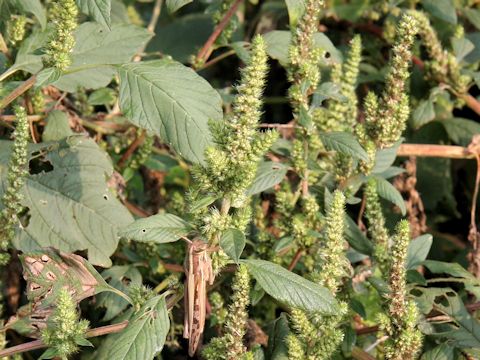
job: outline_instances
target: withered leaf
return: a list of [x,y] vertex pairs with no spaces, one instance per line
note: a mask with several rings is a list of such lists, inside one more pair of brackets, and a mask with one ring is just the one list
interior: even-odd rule
[[92,265],[85,259],[78,255],[65,253],[51,248],[48,248],[24,254],[19,256],[23,267],[23,276],[27,283],[27,296],[29,303],[19,309],[18,313],[9,320],[5,327],[13,329],[23,334],[33,337],[38,337],[40,330],[46,327],[47,320],[54,308],[57,295],[62,288],[67,288],[73,299],[78,303],[84,299],[105,291],[111,291],[120,295],[119,291],[109,286]]

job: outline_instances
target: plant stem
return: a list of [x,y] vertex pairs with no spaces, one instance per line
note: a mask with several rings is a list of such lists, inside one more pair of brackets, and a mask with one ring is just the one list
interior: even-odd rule
[[144,142],[146,135],[145,131],[142,131],[141,135],[136,138],[122,156],[118,163],[118,167],[123,167],[126,162],[140,145]]
[[37,77],[37,75],[35,74],[25,81],[14,90],[8,95],[0,102],[0,111],[12,102],[18,97],[20,96],[27,91],[35,84]]
[[19,69],[15,68],[12,67],[10,68],[0,75],[0,82],[3,81],[7,78],[15,73]]
[[232,6],[227,12],[222,19],[218,24],[197,55],[197,59],[200,63],[204,63],[210,56],[213,51],[213,46],[215,42],[227,25],[231,18],[234,14],[243,0],[236,0]]

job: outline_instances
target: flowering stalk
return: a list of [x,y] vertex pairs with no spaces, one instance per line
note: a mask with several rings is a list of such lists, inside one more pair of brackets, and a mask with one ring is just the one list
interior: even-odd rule
[[331,77],[331,81],[340,87],[340,93],[344,98],[344,100],[329,99],[326,108],[317,108],[313,117],[317,124],[319,131],[325,132],[336,131],[344,131],[351,132],[357,123],[358,106],[358,99],[356,93],[356,88],[359,71],[359,67],[361,60],[362,44],[360,35],[356,35],[350,42],[350,49],[348,53],[347,58],[343,65],[335,64]]
[[[290,319],[295,331],[287,340],[289,351],[289,358],[294,359],[300,358],[309,359],[330,359],[343,339],[343,332],[339,327],[346,311],[346,303],[341,303],[341,309],[336,315],[327,317],[316,315],[309,317],[305,312],[293,308]],[[348,261],[345,256],[344,220],[345,216],[345,196],[338,189],[333,195],[333,199],[327,214],[325,241],[319,250],[320,260],[315,262],[319,264],[313,276],[314,281],[327,288],[335,295],[339,292],[343,279],[347,273]]]
[[[23,107],[15,106],[15,112],[17,124],[13,135],[14,139],[8,168],[7,181],[7,186],[2,200],[4,207],[0,219],[1,228],[0,233],[0,249],[4,252],[8,249],[15,235],[15,229],[18,223],[18,217],[23,209],[21,202],[23,199],[22,189],[25,183],[28,172],[28,142],[30,137],[29,124],[26,112]],[[0,254],[0,264],[7,264],[9,257],[7,253]]]
[[389,262],[388,249],[389,235],[385,225],[385,219],[382,210],[379,197],[377,191],[377,185],[376,181],[373,177],[365,184],[365,215],[368,221],[368,231],[374,243],[374,257],[383,273],[388,270],[388,260]]
[[408,292],[406,288],[406,272],[405,265],[407,257],[407,252],[410,239],[410,231],[408,221],[402,219],[397,226],[393,246],[390,253],[391,262],[390,266],[389,285],[390,291],[389,296],[387,315],[380,316],[380,327],[389,337],[385,344],[385,354],[387,359],[394,360],[413,360],[420,349],[422,344],[422,336],[417,327],[418,317],[419,317],[418,310],[414,301],[408,298]]
[[44,60],[45,65],[49,67],[55,67],[61,71],[65,71],[71,64],[71,53],[75,45],[75,41],[73,33],[77,26],[78,9],[74,0],[53,0],[50,5],[49,13],[50,19],[53,25],[53,32],[48,42],[46,52],[46,56]]
[[471,80],[469,76],[460,74],[460,66],[454,54],[444,49],[439,39],[428,18],[423,12],[417,11],[410,11],[411,16],[415,18],[418,23],[419,34],[421,37],[427,53],[431,60],[425,64],[427,71],[432,79],[439,83],[448,84],[453,92],[459,95],[468,93],[468,86]]
[[250,278],[248,271],[245,265],[240,265],[234,278],[232,287],[233,293],[223,329],[225,333],[220,337],[214,338],[204,350],[203,355],[206,360],[226,360],[249,359],[249,355],[246,348],[243,344],[243,338],[246,332],[248,316],[247,308],[249,304]]
[[[238,93],[232,105],[233,110],[227,121],[217,123],[211,122],[211,128],[215,145],[207,149],[205,153],[205,166],[196,166],[192,171],[198,185],[197,193],[205,192],[223,199],[220,211],[212,207],[208,213],[202,212],[193,214],[203,228],[203,231],[211,244],[218,242],[218,234],[231,227],[237,228],[243,231],[250,220],[250,211],[246,207],[248,198],[245,192],[251,184],[255,176],[259,162],[267,150],[277,138],[277,133],[272,131],[261,133],[257,130],[258,124],[261,114],[262,96],[267,70],[267,55],[264,41],[261,36],[256,36],[252,42],[250,61],[242,71],[242,79],[237,88]],[[231,216],[228,210],[232,207],[238,208]]]
[[18,15],[14,16],[12,15],[10,19],[7,23],[7,28],[6,30],[8,42],[12,45],[15,46],[23,40],[25,36],[26,30],[27,18],[23,15]]
[[393,48],[392,55],[389,65],[389,71],[386,78],[385,89],[379,99],[375,99],[374,95],[369,96],[367,105],[369,114],[366,117],[366,131],[368,135],[375,143],[379,148],[389,147],[399,139],[405,127],[409,114],[409,99],[406,93],[406,83],[409,77],[408,67],[411,60],[411,49],[417,29],[417,22],[415,18],[410,15],[404,14],[401,19],[397,29],[397,37],[396,42]]
[[67,360],[69,356],[78,351],[78,346],[83,345],[92,346],[84,337],[90,323],[86,320],[80,320],[77,310],[77,305],[66,288],[62,288],[58,295],[57,302],[57,306],[48,320],[48,325],[46,329],[42,330],[41,335],[42,340],[50,349],[43,354],[40,359],[46,359],[58,356],[63,360]]

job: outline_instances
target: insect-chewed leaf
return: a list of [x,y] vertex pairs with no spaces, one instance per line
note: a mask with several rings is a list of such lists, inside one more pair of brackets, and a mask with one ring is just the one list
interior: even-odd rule
[[80,256],[73,254],[66,254],[51,248],[19,255],[23,268],[23,275],[27,283],[27,297],[30,302],[19,310],[16,316],[12,317],[6,325],[7,328],[12,328],[31,337],[39,337],[39,330],[46,327],[47,321],[55,306],[55,301],[60,290],[66,288],[77,303],[86,298],[104,291],[108,291],[112,289],[97,272],[93,266]]
[[176,241],[182,236],[187,235],[190,230],[188,223],[182,219],[172,214],[157,214],[159,215],[154,215],[147,218],[137,220],[120,231],[121,235],[127,238],[143,242],[149,242],[164,243]]
[[[124,265],[122,266],[114,266],[111,268],[104,270],[101,275],[109,284],[111,286],[125,293],[129,291],[129,286],[140,286],[142,283],[142,276],[139,270],[134,265]],[[111,292],[105,292],[98,295],[96,305],[98,307],[102,307],[106,309],[105,315],[103,316],[102,321],[109,321],[126,309],[129,304],[125,299],[120,297],[116,294]]]
[[148,301],[129,321],[127,328],[120,333],[110,345],[106,355],[98,358],[98,360],[152,360],[162,350],[170,325],[166,304],[164,296],[156,296]]
[[274,298],[293,307],[301,309],[310,312],[316,312],[326,314],[335,314],[338,310],[338,306],[337,302],[329,290],[298,275],[276,264],[263,260],[247,259],[249,260],[241,260],[242,263],[246,264],[250,273],[267,293]]
[[[118,227],[133,222],[132,216],[108,188],[106,179],[113,174],[113,168],[110,160],[94,141],[81,136],[74,135],[57,142],[38,145],[31,148],[30,158],[35,157],[37,167],[44,171],[29,175],[23,189],[24,197],[23,205],[28,208],[28,224],[19,232],[14,242],[17,249],[27,252],[48,247],[52,247],[68,253],[80,250],[87,250],[89,260],[92,264],[107,267],[111,265],[110,256],[116,249],[119,240]],[[2,156],[9,156],[11,145],[10,141],[0,141]],[[6,172],[3,161],[0,167],[0,175],[5,176]]]

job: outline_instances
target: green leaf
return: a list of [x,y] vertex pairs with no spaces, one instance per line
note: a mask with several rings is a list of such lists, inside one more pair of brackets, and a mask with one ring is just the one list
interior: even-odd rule
[[435,302],[434,307],[437,310],[449,316],[454,319],[455,323],[451,330],[434,334],[443,338],[447,338],[449,343],[460,348],[469,348],[480,349],[480,322],[469,314],[460,297],[452,291],[451,291],[442,297],[447,300],[447,304],[439,301]]
[[472,8],[464,8],[463,11],[465,15],[472,25],[473,25],[478,29],[476,30],[480,30],[480,10]]
[[74,134],[69,125],[69,120],[66,114],[59,110],[52,110],[46,119],[47,123],[45,127],[42,135],[42,139],[44,142],[51,141],[56,141],[61,140]]
[[426,260],[422,263],[433,273],[440,274],[444,273],[455,277],[467,279],[476,280],[476,278],[469,272],[458,263],[448,263],[439,261],[431,260]]
[[64,91],[75,92],[80,87],[91,89],[95,89],[107,86],[115,74],[115,70],[111,67],[106,65],[122,64],[131,60],[138,50],[142,48],[152,35],[146,29],[128,24],[121,24],[113,25],[111,31],[98,23],[88,22],[80,25],[75,32],[75,37],[76,43],[72,53],[72,64],[66,73],[53,85]]
[[155,29],[155,36],[148,45],[146,52],[159,52],[171,56],[176,60],[184,63],[189,62],[191,55],[196,53],[200,49],[212,32],[214,27],[211,15],[195,13],[177,18],[172,22],[165,25],[160,22]]
[[291,28],[295,27],[299,19],[301,18],[305,11],[305,4],[304,0],[285,0],[286,5],[287,7],[289,18],[289,23]]
[[[276,30],[266,33],[264,36],[267,48],[267,52],[270,57],[280,62],[284,66],[289,64],[289,49],[291,41],[291,31],[280,31]],[[330,60],[339,64],[342,60],[342,55],[335,47],[328,37],[322,33],[314,33],[314,39],[316,47],[323,49],[330,54]]]
[[375,156],[375,164],[373,170],[372,168],[372,173],[377,174],[383,173],[385,171],[393,164],[396,158],[397,152],[402,142],[401,140],[397,142],[390,148],[381,149],[377,150]]
[[308,312],[318,312],[324,314],[335,314],[338,310],[338,305],[335,299],[329,290],[298,275],[276,264],[263,260],[246,259],[240,262],[246,264],[251,274],[268,294],[277,300],[290,306],[304,310]]
[[384,199],[389,201],[400,208],[402,215],[406,215],[406,206],[404,201],[400,193],[391,183],[384,179],[380,177],[376,176],[377,191],[379,196]]
[[318,86],[313,95],[312,106],[317,106],[317,107],[321,106],[323,101],[327,99],[333,99],[340,102],[344,102],[348,99],[341,93],[341,88],[338,83],[328,82],[323,82]]
[[223,234],[220,240],[220,245],[227,255],[231,258],[237,263],[238,263],[245,246],[246,240],[244,233],[236,229],[232,228],[226,230]]
[[354,135],[350,133],[344,132],[330,132],[328,133],[321,133],[320,136],[322,142],[327,150],[336,151],[342,154],[346,154],[361,160],[368,161],[368,155],[358,142]]
[[373,255],[373,245],[371,241],[363,234],[356,224],[349,216],[345,216],[345,224],[346,224],[345,228],[344,233],[348,242],[354,249],[363,254],[368,255]]
[[434,120],[435,116],[434,104],[431,98],[426,100],[422,100],[414,111],[412,115],[412,126],[417,129],[429,122]]
[[456,143],[463,146],[467,146],[471,141],[474,134],[480,133],[480,124],[474,121],[466,119],[460,118],[453,118],[440,121],[440,122],[444,127],[449,137]]
[[129,320],[127,328],[120,333],[120,334],[110,346],[108,353],[107,359],[112,360],[152,360],[163,348],[170,325],[166,304],[164,296],[157,296],[147,301],[144,306]]
[[110,105],[114,103],[116,99],[115,92],[113,89],[107,88],[101,88],[92,92],[89,96],[87,102],[91,105]]
[[[59,142],[43,144],[35,147],[30,156],[35,155],[36,160],[43,171],[29,176],[22,191],[24,195],[23,205],[28,207],[29,222],[17,236],[13,244],[21,251],[30,251],[46,247],[53,247],[69,253],[87,249],[90,262],[96,265],[107,267],[111,265],[109,257],[117,247],[119,237],[117,232],[119,227],[129,223],[133,220],[127,209],[118,201],[113,193],[108,189],[106,181],[113,173],[113,168],[109,158],[92,139],[88,139],[82,136],[71,136]],[[0,141],[1,152],[9,154],[11,143],[6,141]],[[4,175],[7,170],[1,169],[0,174]]]
[[142,63],[125,64],[119,67],[120,85],[120,92],[119,96],[120,106],[125,116],[135,125],[153,132],[169,145],[173,147],[179,155],[193,162],[202,162],[205,148],[210,144],[211,138],[208,125],[208,120],[220,120],[222,116],[221,99],[219,95],[206,80],[201,77],[190,68],[176,62],[160,60]]
[[55,348],[49,348],[42,354],[38,360],[49,359],[51,359],[58,356],[59,354],[57,349]]
[[456,57],[459,62],[463,60],[468,54],[472,52],[475,47],[475,46],[471,41],[466,38],[452,38],[451,43],[452,41],[452,46],[454,53]]
[[50,33],[49,29],[44,31],[35,31],[28,37],[22,42],[17,54],[15,61],[11,69],[17,69],[26,71],[31,73],[35,73],[41,70],[43,66],[42,61],[42,55],[38,53],[40,49],[44,47],[47,43]]
[[16,0],[17,4],[22,8],[24,12],[30,13],[34,15],[37,19],[42,29],[45,29],[47,22],[46,12],[40,1],[41,0]]
[[120,230],[120,235],[122,236],[136,241],[145,242],[165,243],[176,241],[183,236],[187,235],[190,230],[187,222],[180,218],[172,214],[159,214],[138,220]]
[[433,239],[432,235],[428,234],[424,234],[416,238],[410,242],[407,255],[406,269],[414,269],[420,265],[426,259],[432,245]]
[[290,333],[289,325],[287,317],[285,313],[282,313],[278,318],[274,320],[272,324],[269,325],[268,338],[268,346],[266,350],[267,359],[272,360],[288,360],[288,354],[287,337]]
[[194,0],[166,0],[166,5],[169,13],[172,14],[184,6],[192,2]]
[[427,351],[422,355],[421,360],[455,360],[454,347],[444,343],[439,345],[432,349]]
[[[128,293],[129,287],[132,286],[140,286],[142,283],[142,276],[138,269],[132,265],[125,265],[123,266],[115,266],[102,272],[102,276],[109,284],[111,286],[125,293]],[[127,308],[129,304],[125,299],[120,297],[116,294],[111,292],[105,292],[98,295],[96,303],[96,307],[102,307],[106,309],[105,315],[103,316],[102,321],[109,321],[111,320]]]
[[457,24],[457,16],[453,0],[421,0],[422,5],[431,15],[449,23],[455,25]]
[[50,85],[56,81],[60,78],[62,74],[60,70],[58,68],[54,67],[49,67],[51,68],[46,68],[41,70],[37,75],[36,80],[34,87],[37,88],[41,88]]
[[81,12],[88,15],[100,24],[110,29],[111,27],[111,0],[76,0],[76,1]]
[[252,184],[246,193],[248,196],[260,193],[280,183],[284,178],[288,170],[288,166],[282,163],[266,161],[261,163],[258,168],[256,176]]

